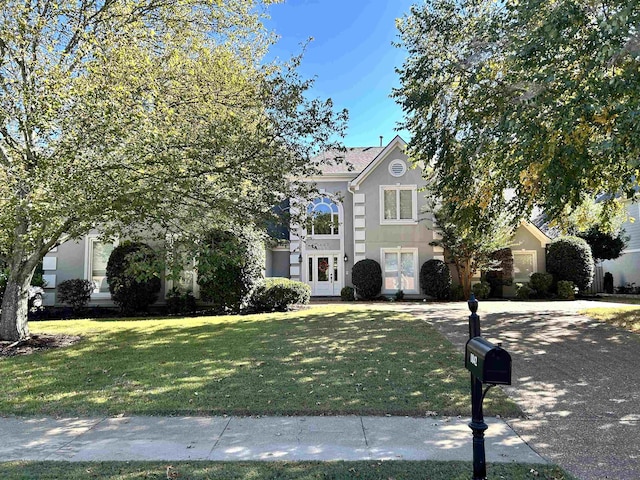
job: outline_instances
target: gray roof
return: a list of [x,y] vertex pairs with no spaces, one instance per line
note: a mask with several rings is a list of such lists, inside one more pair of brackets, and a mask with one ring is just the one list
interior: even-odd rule
[[364,170],[386,147],[346,147],[346,151],[329,151],[321,153],[312,159],[312,162],[318,164],[322,174],[352,174],[354,177]]

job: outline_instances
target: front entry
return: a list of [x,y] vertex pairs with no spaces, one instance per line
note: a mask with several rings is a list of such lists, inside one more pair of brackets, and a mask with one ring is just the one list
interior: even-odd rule
[[311,286],[312,296],[334,296],[339,295],[342,288],[342,270],[339,254],[318,254],[316,255],[308,255],[307,260],[307,283]]

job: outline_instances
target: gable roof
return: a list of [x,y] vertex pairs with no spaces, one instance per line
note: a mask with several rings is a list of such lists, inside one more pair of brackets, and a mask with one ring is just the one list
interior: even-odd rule
[[[323,152],[311,159],[311,162],[319,166],[322,175],[350,175],[354,177],[367,167],[378,155],[385,148],[381,147],[347,147],[345,151],[340,151],[334,150]],[[336,158],[341,161],[336,163]]]
[[393,149],[397,147],[403,149],[408,145],[398,134],[392,141],[378,153],[378,155],[354,178],[350,183],[349,188],[358,187],[361,182],[372,172]]

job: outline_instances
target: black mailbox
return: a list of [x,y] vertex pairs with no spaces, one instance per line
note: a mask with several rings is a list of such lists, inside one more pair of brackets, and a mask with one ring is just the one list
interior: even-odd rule
[[468,340],[466,345],[465,354],[465,366],[477,379],[486,384],[501,385],[511,385],[511,359],[510,354],[499,346],[493,344],[481,336],[477,336]]

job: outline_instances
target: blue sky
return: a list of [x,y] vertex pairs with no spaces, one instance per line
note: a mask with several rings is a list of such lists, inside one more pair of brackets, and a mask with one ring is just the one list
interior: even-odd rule
[[402,110],[390,96],[393,87],[399,86],[398,76],[394,69],[401,66],[405,56],[404,51],[391,45],[397,38],[395,19],[404,15],[415,1],[407,0],[287,0],[282,4],[272,5],[269,9],[271,20],[266,24],[281,37],[271,54],[284,60],[300,52],[302,43],[311,36],[315,39],[307,46],[300,72],[306,77],[316,77],[316,83],[311,93],[313,97],[332,98],[337,109],[347,108],[349,112],[349,127],[343,143],[347,146],[377,146],[381,134],[385,145],[398,133],[408,142],[409,136],[406,131],[396,132],[397,125],[402,119]]

